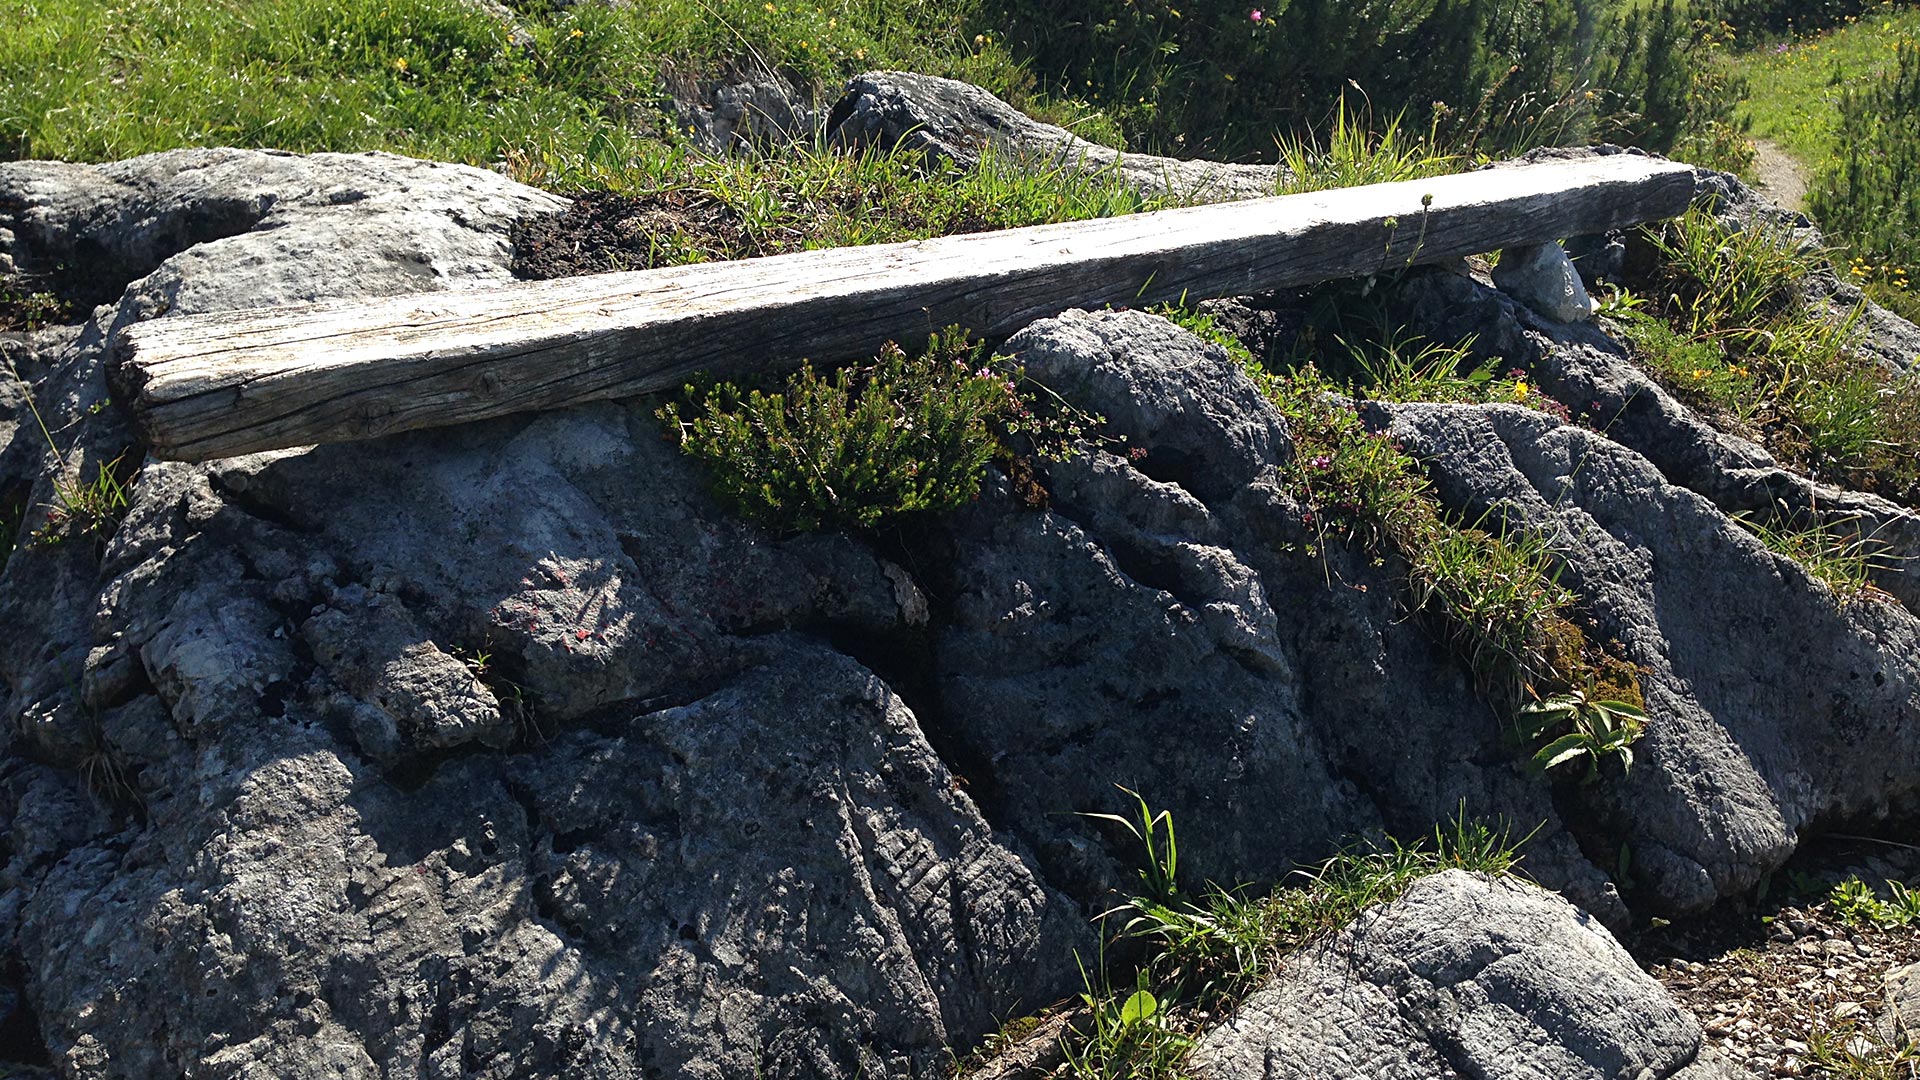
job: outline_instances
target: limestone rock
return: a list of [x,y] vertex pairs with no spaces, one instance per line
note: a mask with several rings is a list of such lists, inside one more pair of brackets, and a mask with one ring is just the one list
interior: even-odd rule
[[891,148],[900,144],[969,170],[979,164],[983,153],[992,152],[1044,166],[1063,166],[1112,176],[1142,193],[1198,201],[1257,197],[1274,193],[1279,175],[1273,166],[1239,165],[1124,153],[1086,141],[1059,127],[1033,120],[982,88],[954,80],[903,72],[871,72],[855,77],[825,119],[826,138],[840,146]]
[[1545,243],[1506,249],[1493,272],[1495,285],[1546,319],[1566,323],[1585,321],[1592,316],[1595,306],[1566,251],[1557,243]]
[[1462,1076],[1495,1080],[1736,1079],[1747,1075],[1729,1065],[1704,1059],[1700,1026],[1602,928],[1566,901],[1519,881],[1486,879],[1457,869],[1421,879],[1399,901],[1364,913],[1353,926],[1296,956],[1225,1023],[1204,1036],[1189,1064],[1203,1080],[1407,1080]]
[[720,80],[672,80],[672,111],[682,133],[704,152],[720,155],[784,146],[809,141],[815,136],[819,115],[798,90],[777,75],[765,75],[761,78],[736,81]]
[[[845,536],[771,537],[724,514],[643,403],[603,405],[425,435],[138,471],[130,509],[108,543],[23,547],[0,572],[0,677],[11,700],[0,813],[12,834],[0,887],[0,937],[53,1065],[69,1078],[195,1074],[249,1076],[922,1076],[1012,1012],[1060,998],[1076,987],[1072,951],[1092,946],[1085,911],[1044,882],[1019,847],[991,831],[893,690],[825,641],[880,641],[922,630],[929,606],[910,575]],[[156,313],[497,282],[508,274],[507,223],[560,203],[490,173],[384,157],[204,151],[102,166],[0,165],[16,234],[40,258],[98,247],[101,272],[125,286],[88,324],[38,339],[27,373],[38,401],[94,455],[127,445],[101,379],[112,326]],[[8,395],[0,491],[52,475]]]

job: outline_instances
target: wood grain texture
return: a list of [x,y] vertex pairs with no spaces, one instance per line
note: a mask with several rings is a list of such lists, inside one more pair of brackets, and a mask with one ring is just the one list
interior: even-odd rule
[[971,235],[361,302],[163,319],[128,327],[118,343],[116,381],[155,457],[190,460],[353,439],[674,388],[698,371],[723,376],[871,354],[886,340],[912,341],[952,323],[995,338],[1072,307],[1131,306],[1238,295],[1368,274],[1676,216],[1692,198],[1692,168],[1630,154],[1585,160],[1497,168],[1443,178],[1195,207],[1116,218]]

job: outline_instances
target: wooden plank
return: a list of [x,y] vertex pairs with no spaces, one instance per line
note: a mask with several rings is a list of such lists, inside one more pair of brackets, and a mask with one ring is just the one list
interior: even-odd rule
[[192,460],[351,439],[675,388],[697,371],[721,375],[869,355],[885,340],[911,341],[952,323],[995,338],[1071,307],[1134,306],[1244,294],[1378,272],[1670,217],[1682,212],[1693,194],[1692,168],[1636,155],[1489,169],[1436,179],[1178,209],[1126,217],[902,243],[330,305],[161,319],[128,327],[120,336],[116,380],[142,435],[157,457]]

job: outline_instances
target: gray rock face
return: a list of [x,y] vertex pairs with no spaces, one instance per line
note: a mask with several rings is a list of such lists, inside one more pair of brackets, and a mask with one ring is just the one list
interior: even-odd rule
[[[9,834],[0,927],[53,1064],[63,1076],[922,1076],[1012,1012],[1056,999],[1077,986],[1071,955],[1092,943],[1084,912],[1042,881],[1027,858],[988,827],[895,693],[823,639],[914,634],[928,607],[909,575],[845,537],[774,539],[727,518],[642,404],[597,407],[416,438],[140,470],[132,507],[108,544],[29,545],[0,574],[0,606],[17,629],[0,647],[11,738],[0,780],[0,820]],[[96,457],[126,443],[110,411],[87,414],[99,394],[106,330],[172,296],[175,310],[496,281],[506,275],[505,221],[556,201],[478,170],[441,170],[386,158],[166,154],[99,170],[37,165],[0,167],[39,258],[69,237],[135,235],[132,223],[87,233],[103,206],[128,223],[200,205],[201,193],[247,191],[268,224],[168,253],[87,326],[43,336],[27,369],[40,403]],[[9,413],[1,486],[51,473],[17,413]],[[340,250],[305,259],[302,243],[329,235]]]
[[1580,322],[1592,317],[1594,304],[1566,251],[1557,242],[1506,249],[1493,272],[1493,284],[1546,319],[1564,323]]
[[1065,165],[1089,172],[1109,174],[1142,193],[1198,201],[1256,197],[1273,194],[1279,176],[1273,166],[1239,165],[1124,153],[1086,141],[1061,128],[1033,120],[985,90],[964,82],[903,72],[870,72],[854,78],[824,121],[827,138],[839,146],[890,148],[901,144],[970,170],[990,151],[1047,166]]
[[[101,166],[34,161],[10,164],[0,177],[0,226],[14,235],[6,253],[23,267],[66,261],[82,262],[103,285],[101,301],[119,300],[115,323],[165,313],[190,313],[310,301],[342,294],[376,296],[507,280],[507,229],[517,216],[562,208],[563,201],[482,170],[377,153],[296,155],[277,152],[217,149],[173,151]],[[116,286],[133,283],[123,298]]]
[[1049,467],[1054,505],[1040,514],[1020,508],[1004,490],[989,493],[957,526],[946,577],[929,591],[952,598],[933,628],[943,731],[970,774],[992,777],[980,793],[992,819],[1027,839],[1055,880],[1088,897],[1114,884],[1105,834],[1059,811],[1112,809],[1121,783],[1181,822],[1181,861],[1200,880],[1273,882],[1357,832],[1423,833],[1466,803],[1477,814],[1544,826],[1531,846],[1533,871],[1614,918],[1624,913],[1617,898],[1559,825],[1545,787],[1504,765],[1503,734],[1459,670],[1396,605],[1397,566],[1373,567],[1361,554],[1332,550],[1329,565],[1303,553],[1318,534],[1280,484],[1273,466],[1289,453],[1283,421],[1223,352],[1146,313],[1072,313],[1032,326],[1008,344],[1031,373],[1042,373],[1146,455],[1134,464],[1108,451]]
[[1558,554],[1562,582],[1583,598],[1600,632],[1620,642],[1637,665],[1653,722],[1636,753],[1636,768],[1626,779],[1579,789],[1580,798],[1630,846],[1638,883],[1663,903],[1691,911],[1749,887],[1791,852],[1797,835],[1823,819],[1876,818],[1908,805],[1920,791],[1920,776],[1901,766],[1920,752],[1920,619],[1893,600],[1840,604],[1800,566],[1772,553],[1702,496],[1669,485],[1647,459],[1595,433],[1516,406],[1392,406],[1392,433],[1428,462],[1443,501],[1470,521],[1491,511],[1509,525],[1544,532]]
[[1884,1038],[1898,1046],[1920,1046],[1920,965],[1906,965],[1889,970],[1885,977],[1885,991],[1886,1011],[1883,1021],[1886,1030]]
[[740,81],[686,80],[673,88],[672,110],[680,128],[701,150],[715,155],[785,146],[814,138],[820,116],[799,91],[778,76],[768,75],[758,79]]
[[1189,1064],[1203,1080],[1410,1080],[1466,1076],[1497,1080],[1734,1079],[1747,1075],[1731,1065],[1704,1058],[1701,1029],[1601,926],[1563,900],[1524,883],[1450,871],[1420,880],[1400,900],[1362,915],[1353,927],[1302,953],[1198,1045]]
[[[1645,457],[1666,481],[1703,495],[1726,513],[1770,514],[1777,509],[1839,522],[1855,521],[1881,544],[1884,557],[1874,573],[1875,584],[1913,609],[1920,609],[1920,577],[1911,570],[1920,561],[1920,515],[1878,496],[1813,482],[1784,468],[1765,449],[1747,439],[1724,433],[1664,390],[1633,361],[1626,347],[1601,325],[1569,325],[1543,320],[1508,297],[1463,274],[1431,269],[1411,274],[1391,301],[1413,332],[1435,341],[1474,340],[1476,351],[1523,371],[1550,396],[1566,405],[1577,419]],[[1869,334],[1862,343],[1876,351],[1898,350],[1898,339]],[[1882,316],[1916,332],[1891,313]]]
[[[1449,507],[1547,533],[1597,625],[1644,666],[1653,723],[1630,779],[1581,788],[1532,777],[1462,669],[1400,605],[1405,566],[1329,549],[1276,470],[1295,452],[1285,424],[1226,354],[1142,312],[1068,313],[1010,342],[1026,368],[1127,440],[1046,468],[1050,506],[1031,510],[997,474],[977,504],[908,538],[776,537],[724,514],[642,402],[610,403],[347,445],[138,469],[129,513],[109,539],[21,547],[0,573],[0,671],[9,740],[0,764],[0,1012],[32,1017],[61,1076],[924,1077],[1007,1015],[1072,994],[1093,941],[1087,919],[1139,858],[1122,835],[1074,812],[1119,810],[1122,783],[1179,821],[1183,868],[1197,881],[1271,883],[1358,833],[1418,836],[1459,810],[1536,832],[1525,869],[1602,919],[1699,908],[1748,887],[1824,822],[1912,812],[1920,779],[1920,623],[1898,602],[1843,605],[1728,519],[1755,500],[1802,498],[1879,513],[1896,539],[1914,518],[1898,507],[1795,480],[1756,446],[1721,436],[1643,378],[1598,328],[1548,324],[1471,278],[1413,274],[1395,302],[1436,329],[1466,326],[1596,423],[1594,430],[1511,407],[1369,406],[1363,417],[1421,454]],[[16,385],[0,383],[0,497],[24,491],[38,528],[54,482],[138,451],[105,398],[110,333],[127,320],[269,302],[469,286],[506,276],[508,221],[559,203],[485,172],[374,157],[201,151],[104,166],[0,165],[10,255],[26,263],[92,257],[105,275],[93,318],[21,342],[22,372],[64,445],[47,449]],[[1580,1074],[1715,1076],[1689,1030],[1556,901],[1449,878],[1414,896],[1427,915],[1379,917],[1360,1002],[1381,1027],[1316,1035],[1360,1069],[1501,1069],[1503,1045]],[[1340,1021],[1341,1001],[1314,997],[1305,1016]],[[1574,1025],[1585,1007],[1639,1022]],[[1611,880],[1624,839],[1634,880]]]

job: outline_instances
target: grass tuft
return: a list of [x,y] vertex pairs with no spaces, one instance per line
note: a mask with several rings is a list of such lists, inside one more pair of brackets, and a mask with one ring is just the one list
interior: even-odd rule
[[[64,470],[69,454],[59,448],[33,397],[31,386],[9,359],[6,369],[23,391],[25,403],[53,459],[55,471],[53,481],[54,503],[47,507],[46,523],[30,535],[31,543],[52,545],[70,537],[89,538],[102,543],[110,536],[130,506],[131,467],[124,453],[98,466],[93,480],[67,479]],[[11,507],[6,533],[11,541],[22,523],[26,507]]]
[[1843,605],[1870,596],[1884,596],[1872,583],[1873,572],[1888,566],[1887,544],[1862,531],[1860,519],[1852,517],[1830,521],[1808,520],[1804,517],[1772,522],[1761,521],[1748,514],[1736,514],[1733,519],[1757,536],[1768,550],[1792,560],[1829,588]]
[[1144,849],[1139,892],[1100,918],[1143,958],[1128,979],[1116,982],[1104,960],[1090,973],[1083,966],[1085,1018],[1069,1029],[1063,1040],[1068,1076],[1085,1080],[1171,1080],[1182,1075],[1181,1062],[1201,1031],[1218,1022],[1279,968],[1287,955],[1352,923],[1366,909],[1398,899],[1419,878],[1454,867],[1499,876],[1515,872],[1526,837],[1515,840],[1509,830],[1470,820],[1462,812],[1426,839],[1407,844],[1391,838],[1358,844],[1315,866],[1305,868],[1266,896],[1210,884],[1194,892],[1181,887],[1177,872],[1177,838],[1170,813],[1153,811],[1142,797],[1132,791],[1132,815],[1091,815],[1120,825]]
[[1333,114],[1331,127],[1324,142],[1307,135],[1283,135],[1278,139],[1281,180],[1277,193],[1288,194],[1381,183],[1420,179],[1462,171],[1470,162],[1462,155],[1441,150],[1438,121],[1424,135],[1409,135],[1402,126],[1403,116],[1396,116],[1377,133],[1372,130],[1364,110],[1349,112],[1343,96]]
[[1676,222],[1649,231],[1663,258],[1658,301],[1613,315],[1638,357],[1661,382],[1683,399],[1710,405],[1710,412],[1763,442],[1778,458],[1815,479],[1873,492],[1911,506],[1920,504],[1920,380],[1901,376],[1855,350],[1861,307],[1836,319],[1803,298],[1803,279],[1815,271],[1818,254],[1798,250],[1791,238],[1756,228],[1728,228],[1697,207]]

